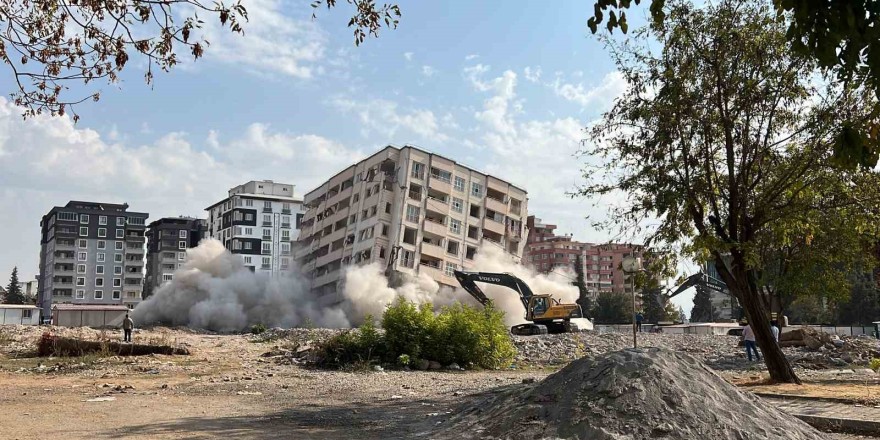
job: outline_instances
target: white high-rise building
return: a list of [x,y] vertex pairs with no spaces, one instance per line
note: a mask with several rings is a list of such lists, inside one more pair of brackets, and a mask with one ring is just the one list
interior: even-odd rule
[[452,271],[460,268],[469,269],[479,246],[496,246],[520,258],[525,246],[525,219],[527,215],[527,192],[503,180],[484,174],[444,157],[410,146],[400,148],[389,146],[342,171],[304,196],[305,216],[303,220],[297,259],[302,269],[311,280],[313,290],[323,293],[335,293],[345,265],[379,262],[387,270],[411,274],[425,273],[442,285],[457,286]]
[[294,196],[294,185],[265,180],[248,182],[230,189],[227,197],[208,207],[208,235],[221,241],[228,250],[242,258],[244,264],[251,270],[276,276],[290,272],[293,268],[293,249],[299,234],[300,224],[303,218],[302,201]]

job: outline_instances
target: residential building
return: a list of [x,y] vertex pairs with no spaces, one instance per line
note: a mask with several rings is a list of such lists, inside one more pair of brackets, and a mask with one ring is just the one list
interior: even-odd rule
[[578,254],[583,257],[585,281],[587,289],[595,294],[604,291],[620,293],[632,293],[632,288],[629,278],[620,267],[624,258],[629,256],[642,257],[642,249],[641,245],[612,243],[600,244],[574,241],[571,235],[556,236],[555,231],[556,225],[545,223],[539,218],[530,215],[527,219],[527,226],[529,231],[526,249],[524,256],[526,263],[539,272],[546,273],[564,267],[574,270]]
[[76,201],[71,201],[65,205],[52,208],[41,220],[42,233],[40,259],[40,273],[38,281],[38,304],[44,316],[50,316],[53,303],[88,305],[124,305],[131,309],[142,300],[145,234],[147,213],[128,211],[128,204],[116,204]]
[[302,201],[294,196],[294,185],[274,182],[270,180],[248,182],[230,189],[227,197],[206,208],[208,212],[207,229],[209,236],[220,240],[230,252],[241,257],[245,266],[256,272],[277,276],[289,273],[293,270],[293,247],[299,235],[300,225],[304,214]]
[[197,246],[206,233],[207,227],[207,220],[181,216],[174,218],[163,218],[150,223],[146,232],[147,240],[147,252],[146,273],[143,298],[147,298],[163,283],[172,280],[176,270],[183,266],[186,259],[186,250]]
[[19,287],[21,292],[28,301],[32,303],[36,300],[38,292],[38,276],[35,276],[33,280],[29,281],[25,281],[19,282]]
[[312,289],[322,294],[335,293],[346,265],[379,262],[388,274],[426,274],[442,285],[457,286],[452,270],[469,269],[480,246],[497,246],[520,259],[525,246],[523,220],[527,214],[527,194],[525,190],[498,178],[482,173],[439,155],[410,146],[388,146],[369,157],[343,170],[304,196],[305,213],[297,258],[302,270],[311,280]]

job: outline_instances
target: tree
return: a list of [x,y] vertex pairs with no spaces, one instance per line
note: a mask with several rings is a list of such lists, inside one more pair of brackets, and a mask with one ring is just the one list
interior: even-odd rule
[[592,313],[594,323],[601,324],[616,324],[632,322],[632,303],[630,295],[606,291],[602,291],[597,296]]
[[73,114],[74,121],[79,119],[72,107],[86,100],[99,100],[99,92],[67,99],[63,92],[75,83],[88,84],[99,79],[115,83],[124,67],[135,57],[140,57],[146,64],[145,81],[152,84],[154,69],[169,71],[179,62],[178,53],[187,52],[196,60],[203,55],[209,42],[194,33],[205,24],[198,16],[199,12],[217,16],[221,25],[236,33],[244,33],[239,21],[247,18],[247,11],[238,0],[228,7],[220,1],[209,6],[198,0],[111,0],[107,1],[7,0],[0,3],[0,59],[10,69],[15,82],[12,97],[15,103],[25,108],[25,117],[47,112],[53,115]]
[[10,279],[10,281],[6,289],[6,295],[5,293],[4,303],[9,304],[25,304],[25,299],[20,287],[19,283],[17,267],[14,267]]
[[694,305],[691,311],[690,322],[711,322],[717,319],[717,314],[712,304],[710,290],[702,286],[697,286],[695,296],[693,301]]
[[842,325],[869,325],[880,318],[880,287],[870,274],[862,274],[854,276],[855,280],[848,300],[838,305],[838,316],[836,320],[837,324]]
[[644,249],[641,254],[643,269],[632,275],[635,287],[640,294],[642,301],[642,310],[644,318],[647,322],[654,322],[676,320],[678,316],[676,310],[669,301],[669,297],[664,291],[664,281],[676,275],[676,262],[675,254],[670,252],[658,252],[652,249]]
[[[665,18],[636,33],[639,43],[622,45],[607,40],[629,89],[591,130],[584,154],[605,158],[604,165],[583,170],[587,182],[578,193],[590,197],[618,193],[628,194],[627,201],[611,209],[611,221],[648,237],[647,243],[662,246],[682,245],[687,255],[698,260],[715,260],[720,278],[739,301],[752,324],[770,374],[775,381],[800,383],[784,355],[773,340],[759,284],[762,244],[779,239],[783,230],[790,241],[809,240],[820,211],[835,211],[839,217],[847,217],[865,233],[877,234],[878,175],[839,157],[837,145],[854,140],[876,146],[879,133],[868,129],[878,124],[875,96],[857,85],[815,80],[819,67],[813,59],[788,49],[784,25],[764,2],[725,1],[699,9],[684,1],[673,1],[664,8]],[[659,50],[652,49],[651,39],[659,42]]]
[[591,312],[592,307],[592,303],[589,291],[587,289],[585,279],[583,256],[579,254],[576,259],[575,266],[576,280],[572,283],[576,285],[579,291],[579,297],[576,303],[581,306],[582,311],[587,314]]

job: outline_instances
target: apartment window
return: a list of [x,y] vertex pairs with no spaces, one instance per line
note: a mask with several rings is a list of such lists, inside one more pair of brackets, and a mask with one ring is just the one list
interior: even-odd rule
[[89,222],[89,215],[85,214],[80,214],[79,219],[81,224],[88,224]]
[[109,217],[101,215],[103,216],[99,216],[99,225],[107,225],[108,218]]
[[78,217],[76,213],[66,212],[60,212],[56,215],[58,220],[69,221],[76,221]]
[[413,253],[410,251],[406,250],[402,250],[401,253],[401,262],[402,266],[409,268],[413,268],[414,262]]
[[80,227],[79,230],[79,235],[82,236],[88,236],[88,227]]
[[264,208],[263,206],[264,211],[271,211],[272,209],[272,202],[270,201],[264,201]]
[[359,193],[354,195],[352,199],[352,204],[357,203],[359,200]]
[[266,225],[271,225],[271,215],[267,214],[265,215],[263,215],[263,224]]
[[406,220],[412,222],[417,223],[419,218],[420,212],[420,208],[412,205],[407,205]]
[[458,241],[452,240],[447,240],[447,253],[452,255],[459,256],[460,244]]
[[114,254],[114,262],[121,263],[123,260],[123,255],[121,254]]
[[282,203],[282,210],[285,212],[290,212],[290,204],[285,202],[286,203]]
[[163,282],[168,281],[172,281],[173,277],[173,274],[163,274],[162,277]]
[[99,262],[105,262],[106,253],[97,253],[97,257],[96,261]]
[[355,215],[351,215],[349,219],[349,224],[353,224],[356,223],[357,219],[356,213]]
[[117,290],[114,290],[112,293],[112,299],[117,300],[121,299],[121,291]]
[[122,279],[120,278],[114,278],[113,281],[113,287],[121,287],[122,285]]
[[186,253],[184,252],[180,252],[177,254],[179,262],[180,261],[184,261],[186,257]]
[[233,221],[239,221],[243,220],[243,213],[237,211],[233,213]]
[[291,254],[290,253],[290,243],[281,243],[281,248],[282,254],[287,255]]
[[98,265],[94,268],[96,268],[96,274],[104,274],[104,266],[102,265]]
[[426,165],[419,162],[413,162],[412,167],[412,174],[411,172],[412,177],[420,179],[424,179],[425,166]]
[[116,229],[115,234],[115,238],[124,238],[124,230],[122,229]]
[[454,275],[453,271],[458,269],[458,268],[457,264],[446,262],[445,268],[445,272],[446,276],[452,277]]
[[472,188],[471,195],[475,197],[482,197],[483,190],[483,186],[479,183],[473,182],[472,184]]
[[405,228],[404,233],[403,242],[411,245],[415,245],[416,241],[417,232],[415,229],[409,228]]
[[281,261],[281,268],[282,270],[290,268],[289,267],[289,259],[287,258],[282,258]]
[[103,287],[104,285],[104,279],[102,278],[96,278],[95,281],[95,287]]
[[456,212],[461,213],[463,212],[463,200],[458,198],[453,197],[452,200],[452,210]]
[[233,240],[233,250],[240,250],[242,246],[241,247],[241,242],[238,240]]
[[252,244],[250,241],[246,241],[245,243],[244,241],[244,249],[247,250],[252,250]]
[[79,240],[78,241],[78,247],[83,249],[87,248],[87,240],[81,239]]
[[179,241],[178,246],[179,249],[186,249],[186,241]]
[[123,249],[123,242],[119,241],[115,241],[114,244],[114,249],[118,251],[124,250]]
[[269,243],[262,243],[262,252],[265,253],[271,253],[271,244]]
[[271,236],[271,229],[263,229],[262,232],[263,238],[266,239],[270,238]]
[[432,167],[431,172],[432,178],[434,178],[445,182],[450,183],[451,179],[452,173],[448,171],[442,170],[438,168]]
[[114,266],[114,275],[120,275],[123,273],[123,269],[122,266]]
[[103,299],[103,290],[95,290],[94,293],[94,299],[98,300],[99,299]]
[[116,226],[121,227],[125,225],[125,217],[116,217]]
[[245,219],[245,221],[254,221],[254,214],[252,213],[246,213],[244,217]]
[[247,264],[252,264],[252,257],[248,256],[245,256],[244,259],[244,263]]
[[83,277],[77,277],[76,280],[76,286],[85,286],[85,278]]
[[244,228],[244,234],[249,236],[252,235],[253,235],[253,228]]
[[245,199],[245,206],[252,207],[253,205],[253,200],[251,199]]
[[384,212],[387,214],[390,214],[391,212],[391,203],[387,202],[385,202],[385,208]]
[[466,248],[465,258],[471,260],[473,260],[475,256],[477,249],[476,247],[468,246]]
[[107,233],[107,229],[105,228],[98,228],[98,237],[106,237]]
[[461,221],[459,220],[454,219],[450,219],[450,223],[449,225],[450,231],[457,234],[461,234]]
[[465,187],[466,181],[463,177],[455,176],[454,181],[454,188],[456,191],[463,192],[465,191]]
[[187,238],[187,232],[189,231],[184,230],[180,230],[179,233],[179,238]]
[[388,236],[388,225],[386,224],[382,224],[381,236],[386,237]]
[[288,230],[281,230],[281,239],[284,241],[289,241],[290,239],[290,231]]
[[270,267],[271,261],[270,257],[262,257],[262,267],[267,269]]
[[84,274],[86,273],[86,265],[84,264],[78,264],[77,267],[77,273]]
[[104,240],[98,240],[97,243],[97,249],[106,249],[106,241]]
[[85,294],[85,290],[81,289],[77,289],[76,292],[76,299],[84,299]]
[[79,252],[78,255],[78,261],[87,261],[87,253],[85,252]]
[[385,247],[380,246],[379,249],[379,257],[380,259],[384,259],[385,257]]
[[282,222],[282,227],[285,228],[289,228],[290,226],[290,217],[288,216],[282,216],[281,220]]

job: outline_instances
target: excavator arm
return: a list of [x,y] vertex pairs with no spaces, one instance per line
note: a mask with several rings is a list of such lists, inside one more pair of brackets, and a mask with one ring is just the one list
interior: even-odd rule
[[467,272],[455,270],[454,275],[462,287],[481,304],[486,305],[490,300],[475,283],[478,281],[507,287],[517,292],[519,296],[524,308],[528,310],[529,302],[533,293],[527,284],[517,277],[511,274],[507,273]]

